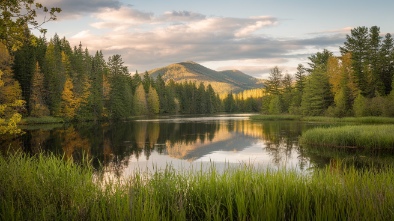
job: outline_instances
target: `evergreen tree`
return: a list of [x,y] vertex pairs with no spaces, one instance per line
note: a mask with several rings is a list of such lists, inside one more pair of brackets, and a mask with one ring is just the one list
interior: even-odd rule
[[387,95],[391,92],[393,88],[391,83],[393,79],[394,71],[394,42],[392,37],[390,33],[386,34],[381,46],[380,53],[380,76],[379,76],[384,86],[384,93],[381,94]]
[[357,86],[361,91],[363,95],[369,95],[370,91],[368,87],[368,70],[366,67],[368,66],[367,61],[368,60],[369,44],[368,27],[358,27],[351,30],[351,35],[346,35],[346,42],[344,43],[344,47],[340,47],[340,50],[343,55],[347,53],[351,53],[352,61],[352,67],[355,79]]
[[[168,96],[166,92],[166,86],[161,74],[159,74],[156,79],[155,84],[156,90],[159,98],[160,106],[160,113],[168,113]],[[169,98],[172,99],[174,98]]]
[[224,111],[227,112],[231,113],[236,111],[236,108],[234,98],[232,92],[231,92],[229,93],[228,93],[226,98],[225,98],[223,102],[224,102]]
[[289,110],[291,102],[292,104],[293,98],[293,88],[292,83],[293,85],[293,80],[290,74],[286,73],[282,80],[283,90],[282,99],[279,99],[280,102],[282,102],[281,107],[281,112],[285,112],[286,114]]
[[146,94],[147,93],[149,92],[149,88],[153,85],[153,81],[148,72],[146,71],[143,76],[142,83]]
[[268,80],[266,84],[267,90],[267,92],[273,95],[278,95],[281,93],[282,81],[282,72],[276,65],[272,70],[271,68],[270,74]]
[[310,75],[307,80],[306,86],[303,94],[302,99],[301,107],[304,115],[310,115],[312,116],[323,115],[326,110],[333,102],[333,96],[332,96],[329,82],[327,74],[323,70],[319,68],[315,68],[313,72]]
[[36,69],[33,75],[33,76],[31,84],[30,102],[29,100],[30,105],[29,107],[30,115],[36,117],[47,116],[51,113],[50,112],[47,106],[44,101],[44,95],[46,92],[44,85],[44,76],[40,69],[38,62],[36,64]]

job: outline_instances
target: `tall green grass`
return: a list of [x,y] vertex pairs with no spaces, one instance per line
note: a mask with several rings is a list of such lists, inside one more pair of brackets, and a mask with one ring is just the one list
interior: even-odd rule
[[330,146],[335,147],[355,148],[376,149],[394,149],[394,125],[355,125],[351,126],[344,126],[325,128],[315,128],[308,130],[301,135],[299,142],[303,145]]
[[0,220],[7,220],[371,220],[394,220],[394,168],[389,168],[380,171],[370,170],[361,171],[350,168],[332,170],[328,168],[305,175],[295,171],[257,170],[246,165],[238,169],[229,169],[219,174],[213,165],[207,172],[195,171],[176,171],[170,167],[162,171],[155,171],[148,174],[136,173],[124,184],[112,180],[105,184],[96,179],[90,168],[81,167],[51,156],[28,157],[22,154],[6,157],[0,156]]

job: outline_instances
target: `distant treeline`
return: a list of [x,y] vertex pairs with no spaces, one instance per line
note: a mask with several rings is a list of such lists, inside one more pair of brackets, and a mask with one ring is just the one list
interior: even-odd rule
[[340,47],[341,56],[334,56],[332,52],[324,50],[309,57],[309,68],[299,65],[294,79],[289,73],[282,75],[282,71],[278,67],[272,68],[265,90],[266,94],[263,98],[262,112],[270,114],[290,113],[311,116],[322,115],[339,117],[350,116],[394,116],[394,93],[393,89],[394,59],[394,47],[392,35],[388,34],[381,38],[380,27],[374,26],[370,28],[360,27],[351,30],[351,34],[347,36],[344,46]]
[[56,116],[71,120],[98,120],[103,118],[112,119],[124,119],[132,116],[162,114],[173,114],[177,113],[188,114],[198,114],[215,113],[222,110],[221,100],[210,85],[198,84],[192,82],[176,83],[172,81],[165,83],[160,75],[154,80],[147,72],[142,76],[137,73],[131,76],[120,55],[113,55],[106,61],[101,51],[98,51],[92,56],[87,49],[83,49],[81,44],[77,47],[71,48],[69,42],[64,38],[60,39],[56,34],[48,43],[45,38],[35,38],[34,44],[25,44],[18,50],[14,52],[13,62],[9,62],[13,73],[13,78],[21,85],[12,88],[14,94],[22,94],[21,98],[26,102],[23,115],[36,117],[49,116]]

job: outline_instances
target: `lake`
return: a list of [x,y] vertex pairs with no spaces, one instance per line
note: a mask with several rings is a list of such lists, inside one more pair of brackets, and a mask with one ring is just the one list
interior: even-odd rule
[[376,153],[372,154],[354,151],[334,150],[330,148],[314,147],[299,147],[298,139],[302,132],[311,128],[319,126],[333,126],[329,124],[289,121],[269,121],[265,122],[249,121],[249,114],[235,114],[231,115],[195,116],[171,116],[152,119],[140,119],[124,122],[96,124],[88,123],[49,125],[37,125],[25,127],[26,132],[21,138],[1,143],[1,149],[4,153],[8,149],[15,151],[21,150],[33,154],[43,151],[53,153],[76,162],[80,162],[88,156],[95,168],[99,168],[110,176],[126,177],[137,170],[141,171],[163,169],[170,164],[175,170],[184,169],[203,170],[214,164],[217,169],[250,165],[264,169],[268,168],[277,169],[293,169],[299,171],[304,171],[336,164],[339,159],[355,162],[360,167],[383,164],[394,162],[392,154]]

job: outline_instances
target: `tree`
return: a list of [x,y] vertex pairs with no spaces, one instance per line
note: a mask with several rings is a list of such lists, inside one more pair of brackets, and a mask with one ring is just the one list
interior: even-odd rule
[[35,72],[34,72],[31,84],[31,89],[29,105],[30,116],[39,117],[43,116],[47,116],[51,113],[50,112],[44,100],[44,96],[46,92],[44,85],[44,76],[40,69],[38,62],[37,61]]
[[63,91],[61,95],[61,105],[60,103],[61,108],[60,112],[60,116],[70,120],[74,118],[78,103],[76,99],[75,98],[73,90],[73,85],[72,80],[68,77],[67,76],[65,83]]
[[275,95],[279,95],[281,91],[280,92],[282,85],[282,72],[276,65],[272,70],[271,68],[270,74],[268,80],[266,84],[267,90],[270,94]]
[[351,53],[353,73],[354,73],[355,81],[358,87],[363,95],[369,95],[370,91],[368,87],[368,77],[369,73],[367,68],[368,64],[367,64],[369,48],[369,43],[368,28],[363,26],[364,27],[358,27],[351,30],[351,35],[346,35],[346,42],[344,43],[344,47],[340,47],[341,54],[343,55],[347,53]]
[[[45,33],[47,29],[41,28],[43,24],[52,20],[56,20],[56,13],[60,13],[61,9],[56,7],[48,8],[39,3],[34,4],[34,0],[14,0],[8,1],[2,0],[4,1],[0,1],[0,42],[6,45],[9,51],[14,51],[22,46],[26,38],[25,33],[29,26],[31,30],[32,29],[38,29],[40,32]],[[45,16],[43,21],[39,22],[36,20],[39,10],[47,14],[49,13],[49,16]]]
[[160,110],[159,96],[158,95],[155,89],[151,86],[150,85],[149,90],[147,96],[147,102],[148,110],[149,114],[159,114]]
[[281,97],[279,97],[279,101],[283,104],[280,104],[281,108],[281,112],[288,112],[291,104],[293,100],[293,88],[292,83],[293,85],[293,80],[290,74],[286,73],[282,80],[283,89],[283,93]]
[[230,112],[235,112],[236,110],[235,102],[232,92],[228,93],[226,98],[225,98],[223,102],[224,102],[224,111],[227,112],[232,113]]
[[304,66],[302,64],[298,64],[297,71],[295,75],[295,81],[296,81],[295,85],[295,89],[302,94],[303,91],[305,86],[305,71],[306,73]]
[[140,84],[136,89],[133,100],[134,108],[134,114],[138,116],[139,115],[145,115],[147,112],[147,105],[146,96],[144,88],[142,84]]
[[22,94],[20,86],[18,82],[13,79],[13,73],[11,69],[12,63],[12,59],[5,45],[0,42],[0,134],[18,134],[22,132],[17,126],[17,124],[21,119],[21,115],[19,112],[23,111],[23,108],[25,103],[22,99]]
[[302,99],[301,107],[304,115],[313,115],[311,116],[323,115],[327,108],[332,105],[333,99],[327,74],[320,68],[316,68],[307,79],[307,83],[303,94]]
[[334,54],[326,49],[325,48],[322,52],[318,52],[315,54],[307,58],[311,61],[307,64],[309,64],[310,68],[306,70],[310,73],[312,73],[315,69],[319,69],[319,71],[321,71],[326,72],[327,68],[327,64],[328,60]]
[[380,66],[381,70],[380,74],[380,78],[383,83],[384,87],[384,94],[386,95],[390,93],[393,89],[391,82],[392,82],[394,73],[394,42],[392,37],[390,33],[386,34],[381,46],[380,53],[380,62],[381,60]]

